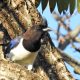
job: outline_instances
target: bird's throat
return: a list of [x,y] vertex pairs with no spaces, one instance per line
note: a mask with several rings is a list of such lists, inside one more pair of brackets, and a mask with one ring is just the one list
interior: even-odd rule
[[32,40],[28,41],[24,39],[23,42],[23,47],[29,51],[31,52],[35,52],[39,50],[41,45],[39,41],[37,42],[33,42]]

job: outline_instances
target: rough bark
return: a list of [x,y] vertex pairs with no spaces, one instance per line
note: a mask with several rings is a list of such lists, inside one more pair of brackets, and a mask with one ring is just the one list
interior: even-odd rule
[[[50,80],[48,79],[53,80],[53,79],[56,80],[74,80],[74,79],[71,75],[66,68],[63,60],[61,56],[59,51],[54,47],[50,39],[50,37],[47,33],[46,41],[45,45],[42,45],[41,51],[39,53],[38,59],[40,59],[40,62],[39,64],[38,60],[33,64],[37,65],[37,69],[35,66],[34,72],[36,73],[34,73],[30,71],[28,71],[23,67],[18,64],[10,62],[11,61],[5,61],[7,60],[3,59],[3,55],[1,58],[0,63],[0,76],[7,80],[7,79],[9,80],[10,79],[15,80],[13,79],[21,80],[19,79],[24,80]],[[31,27],[35,24],[38,25],[42,24],[42,20],[43,20],[41,16],[34,5],[31,0],[7,0],[7,2],[4,1],[6,0],[3,0],[2,5],[5,5],[3,6],[2,7],[0,13],[0,20],[3,26],[8,32],[9,35],[12,39],[21,34],[29,27]],[[46,66],[44,69],[42,66],[42,62],[44,67],[44,63],[47,67],[48,66],[48,69]],[[51,75],[50,74],[55,75],[53,78],[49,76]],[[42,57],[40,58],[40,56],[42,53]],[[48,72],[46,69],[47,68],[49,71],[49,73]],[[43,58],[43,62],[41,61]],[[1,54],[2,56],[2,51]],[[49,66],[47,65],[49,64]]]

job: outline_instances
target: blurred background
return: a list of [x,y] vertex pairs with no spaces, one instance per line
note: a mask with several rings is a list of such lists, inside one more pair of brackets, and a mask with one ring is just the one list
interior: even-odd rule
[[[65,14],[61,13],[61,15],[58,11],[57,3],[54,10],[51,14],[49,7],[49,3],[48,3],[46,8],[43,12],[42,10],[42,6],[41,3],[38,7],[38,9],[40,13],[43,17],[47,19],[48,23],[48,26],[52,28],[53,30],[54,31],[50,32],[51,37],[53,42],[57,48],[61,49],[64,53],[65,54],[66,54],[70,57],[75,60],[79,63],[80,63],[80,50],[79,52],[80,45],[79,41],[74,41],[76,40],[70,41],[70,39],[72,39],[76,37],[80,38],[79,32],[80,32],[80,15],[77,10],[77,8],[75,8],[74,12],[71,16],[70,14],[70,10],[68,6],[68,9]],[[69,70],[75,79],[80,80],[80,75],[76,73],[74,73],[74,69],[71,65],[66,62],[65,63],[66,65],[68,70]],[[75,31],[78,29],[79,31]],[[69,43],[68,41],[69,39]]]

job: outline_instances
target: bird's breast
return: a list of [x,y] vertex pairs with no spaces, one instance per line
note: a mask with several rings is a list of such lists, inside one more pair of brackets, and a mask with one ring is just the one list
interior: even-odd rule
[[22,44],[22,40],[21,40],[18,46],[11,50],[9,54],[11,56],[9,56],[11,60],[20,64],[24,64],[22,65],[27,64],[32,64],[34,61],[36,57],[38,52],[31,52],[25,49]]
[[19,60],[14,61],[22,65],[26,65],[33,64],[36,58],[37,54],[38,53],[32,53],[28,55],[24,58],[20,60]]

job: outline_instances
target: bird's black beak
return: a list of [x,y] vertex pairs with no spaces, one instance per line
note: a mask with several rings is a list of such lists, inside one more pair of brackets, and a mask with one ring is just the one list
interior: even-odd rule
[[43,29],[43,31],[47,32],[45,31],[51,31],[53,30],[49,27],[47,27]]

